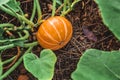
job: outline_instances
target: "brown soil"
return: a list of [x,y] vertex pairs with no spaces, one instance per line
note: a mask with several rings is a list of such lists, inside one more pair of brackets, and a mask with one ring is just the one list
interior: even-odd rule
[[[119,50],[120,48],[120,43],[115,37],[112,33],[103,23],[101,18],[100,13],[96,4],[93,0],[82,0],[75,6],[73,11],[70,13],[66,15],[66,18],[70,20],[73,26],[73,30],[74,30],[73,36],[71,40],[66,46],[59,50],[55,51],[54,51],[57,57],[57,62],[55,68],[55,73],[53,79],[54,80],[71,80],[70,75],[71,77],[71,74],[75,69],[80,58],[80,57],[84,52],[87,49],[93,48],[103,50],[109,51],[114,50]],[[25,70],[23,64],[22,64],[4,80],[17,80],[20,75],[27,75],[28,78],[27,79],[29,78],[29,80],[36,80],[30,73]],[[51,9],[50,7],[51,1],[49,0],[40,0],[41,5],[43,14],[49,14],[51,13]],[[31,7],[32,1],[33,0],[21,0],[21,4],[24,11],[26,13],[30,15],[32,10],[32,5]],[[20,24],[18,22],[16,23],[16,19],[0,11],[0,17],[2,22],[9,22],[9,21],[18,25]],[[14,55],[10,53],[12,53],[16,53],[16,48],[11,49],[4,52],[7,54],[3,55],[4,58]],[[41,51],[42,48],[40,46],[36,46],[33,50],[34,53],[37,54]],[[84,29],[87,30],[87,34],[84,30]],[[90,34],[93,36],[89,36],[89,34]],[[12,52],[11,51],[11,50],[15,50]]]

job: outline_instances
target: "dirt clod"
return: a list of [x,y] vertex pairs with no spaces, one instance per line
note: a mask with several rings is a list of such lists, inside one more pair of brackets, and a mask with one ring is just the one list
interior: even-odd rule
[[28,76],[26,75],[19,75],[18,79],[16,80],[29,80]]

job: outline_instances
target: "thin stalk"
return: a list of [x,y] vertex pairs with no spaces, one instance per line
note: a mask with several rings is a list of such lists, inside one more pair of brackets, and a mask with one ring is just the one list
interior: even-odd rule
[[0,46],[0,51],[3,50],[15,47],[15,45],[14,44],[10,44],[8,45]]
[[53,0],[52,12],[52,18],[55,14],[56,6],[56,0]]
[[41,20],[35,24],[34,27],[38,27],[41,23],[45,21],[46,20]]
[[2,23],[1,25],[0,23],[0,28],[8,27],[12,27],[13,29],[14,25],[13,24],[7,23]]
[[10,36],[12,37],[10,38],[15,38],[15,37],[10,31],[6,30],[5,32]]
[[[21,57],[20,58],[9,70],[8,70],[2,75],[0,76],[0,80],[1,80],[8,76],[11,72],[15,70],[15,67],[16,69],[18,65],[22,62],[23,58],[24,55]],[[29,52],[31,51],[33,47],[29,47],[28,49],[24,54],[30,53]]]
[[38,42],[36,41],[31,43],[27,43],[23,46],[26,48],[30,46],[34,46],[38,45]]
[[13,12],[20,22],[22,23],[22,21],[18,16],[16,12],[9,6],[7,4],[3,4],[6,6],[4,7],[8,7],[6,8]]
[[0,64],[2,67],[1,68],[1,72],[0,77],[3,72],[3,65],[1,55],[0,56]]
[[22,15],[24,15],[24,13],[20,7],[18,7]]
[[[73,1],[69,0],[67,2],[68,7],[70,7],[72,3],[72,2]],[[74,1],[75,1],[76,0],[74,0]]]
[[70,12],[73,8],[75,4],[79,2],[81,0],[74,0],[69,9],[68,9],[63,13],[59,16],[64,16]]
[[17,13],[18,17],[19,17],[24,21],[26,21],[24,22],[33,27],[34,25],[34,23],[23,16],[22,16],[18,14]]
[[[19,10],[22,16],[23,14],[24,16],[24,13],[19,5],[17,7]],[[18,4],[16,0],[14,1],[16,5],[17,4]]]
[[[18,7],[23,17],[24,16],[25,16],[21,8],[19,7]],[[25,22],[23,20],[22,25],[25,26]]]
[[21,20],[26,21],[24,22],[31,26],[34,26],[34,23],[23,16],[17,13],[16,12],[17,16],[10,10],[3,6],[0,6],[0,9],[5,12],[17,18],[19,17]]
[[42,17],[42,13],[41,8],[39,2],[39,0],[36,0],[37,11],[38,15],[38,20],[40,21]]
[[[12,48],[18,46],[14,44],[10,44],[8,45],[0,46],[0,50],[3,50]],[[31,46],[35,46],[39,44],[38,43],[36,40],[35,42],[29,43],[24,44],[23,47],[27,48]]]
[[28,38],[29,36],[29,32],[27,30],[23,30],[23,31],[25,34],[26,35],[20,38],[12,39],[4,40],[0,40],[0,43],[3,43],[9,41],[10,42],[20,40],[24,40]]
[[22,38],[22,34],[19,32],[17,32],[20,38],[21,36]]
[[55,13],[56,14],[63,8],[64,4],[64,3],[60,6],[59,6]]
[[16,62],[19,57],[21,52],[20,47],[17,46],[17,54],[15,58],[10,64],[5,67],[4,68],[4,69],[8,69],[9,68]]
[[32,28],[30,26],[22,27],[24,26],[19,26],[19,27],[7,28],[5,29],[11,31],[24,30],[22,29],[26,30],[30,30]]
[[19,27],[7,28],[4,30],[12,31],[23,30],[24,28],[20,26],[21,27]]
[[66,8],[67,0],[64,0],[64,4],[62,13],[63,15],[66,10]]
[[3,65],[8,63],[14,60],[16,56],[13,57],[2,62]]
[[8,9],[1,5],[0,8],[1,10],[15,17],[17,17],[12,11]]
[[30,20],[30,21],[34,21],[33,20],[35,16],[36,10],[36,4],[35,0],[34,1],[34,2],[33,6],[34,4],[32,14]]
[[[8,9],[11,11],[16,15],[16,18],[20,21],[21,24],[25,25],[25,22],[20,19],[18,16],[18,14],[13,9],[6,4],[4,4],[7,8]],[[21,8],[19,6],[17,6],[22,16],[24,16],[24,14]],[[15,1],[16,2],[16,1]],[[17,3],[16,4],[17,4]]]

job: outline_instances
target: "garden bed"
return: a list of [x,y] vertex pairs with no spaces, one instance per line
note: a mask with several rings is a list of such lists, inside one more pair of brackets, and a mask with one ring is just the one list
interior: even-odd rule
[[[57,61],[55,67],[55,73],[53,79],[54,80],[71,80],[71,73],[76,69],[77,65],[78,62],[81,56],[84,52],[86,50],[92,48],[108,51],[117,50],[119,50],[120,46],[120,43],[108,28],[103,24],[100,12],[96,3],[92,0],[82,0],[75,5],[73,9],[70,13],[66,15],[66,18],[72,23],[73,27],[73,34],[72,38],[68,44],[62,48],[58,50],[54,51],[57,57]],[[3,80],[17,80],[20,75],[26,75],[29,79],[30,80],[37,80],[34,76],[25,70],[23,63],[22,63],[8,76]],[[43,17],[47,18],[50,15],[52,10],[51,11],[52,2],[49,0],[40,0],[40,4],[41,6],[42,12],[45,16]],[[20,0],[21,6],[22,10],[23,8],[24,13],[28,14],[28,19],[30,16],[32,11],[33,5],[33,0]],[[14,23],[12,24],[18,25],[20,24],[17,20],[16,18],[12,17],[5,13],[1,11],[0,12],[0,23],[9,22]],[[15,47],[16,48],[9,49],[2,52],[2,58],[5,59],[9,58],[17,54],[17,48]],[[36,54],[37,55],[39,55],[40,52],[43,48],[39,45],[33,48],[32,52]],[[31,42],[36,39],[34,34],[35,34],[38,28],[35,28],[35,31],[32,33],[30,34],[33,35],[29,37],[30,42]],[[7,71],[8,68],[4,70]],[[58,15],[59,15],[59,13],[55,14]],[[37,18],[37,15],[36,16]],[[7,35],[6,36],[7,38]]]

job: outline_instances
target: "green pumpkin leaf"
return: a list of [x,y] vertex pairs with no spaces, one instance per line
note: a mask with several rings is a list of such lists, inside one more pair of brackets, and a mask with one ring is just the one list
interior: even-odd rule
[[79,63],[78,61],[77,69],[73,72],[71,76],[73,80],[120,80],[120,51],[114,51],[110,52],[97,50],[94,49],[90,49],[86,51],[85,52],[80,59]]
[[37,78],[40,80],[52,80],[54,72],[54,68],[56,61],[56,57],[54,53],[50,50],[48,49],[44,49],[42,52],[41,50],[40,57],[39,59],[35,54],[31,53],[25,54],[23,58],[25,68]]
[[56,0],[56,2],[58,5],[62,5],[62,1],[60,0]]
[[0,0],[0,5],[2,5],[7,3],[11,0]]
[[12,43],[16,46],[24,47],[24,41],[23,40],[19,40],[17,41],[13,41]]
[[13,10],[15,11],[13,12],[19,12],[20,10],[19,11],[20,2],[18,2],[15,0],[11,0],[6,4]]
[[113,32],[116,37],[120,40],[120,28],[119,30],[120,26],[120,0],[95,0],[98,5],[102,15],[103,21],[108,28]]

